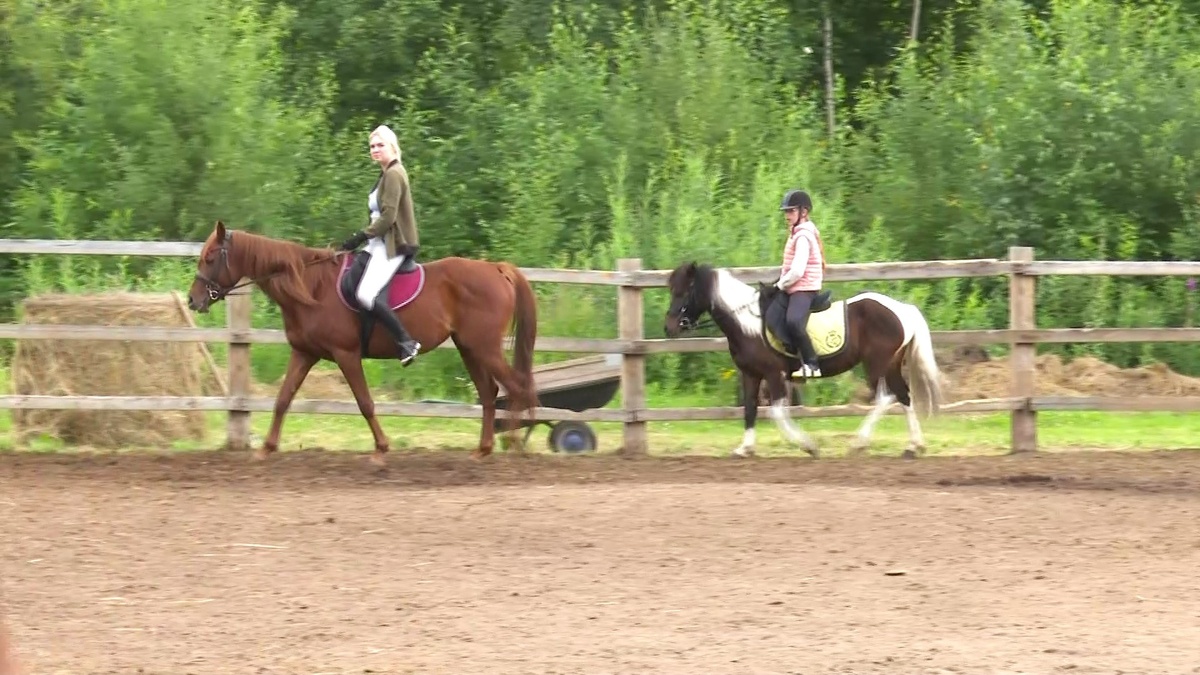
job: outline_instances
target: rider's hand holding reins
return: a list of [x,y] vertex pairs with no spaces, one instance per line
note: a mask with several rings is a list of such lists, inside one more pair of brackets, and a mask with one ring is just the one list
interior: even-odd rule
[[365,232],[359,231],[343,242],[340,250],[348,251],[352,251],[367,240],[370,236]]

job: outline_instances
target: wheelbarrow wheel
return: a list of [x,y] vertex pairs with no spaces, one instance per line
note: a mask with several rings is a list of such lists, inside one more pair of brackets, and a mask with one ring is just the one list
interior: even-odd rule
[[552,451],[572,454],[595,451],[597,445],[597,438],[594,432],[587,423],[576,421],[565,421],[555,424],[551,429],[548,442]]

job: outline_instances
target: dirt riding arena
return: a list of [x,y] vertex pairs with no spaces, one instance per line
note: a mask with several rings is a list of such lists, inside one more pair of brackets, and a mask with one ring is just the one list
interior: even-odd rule
[[1014,457],[837,460],[622,459],[614,457],[504,457],[476,464],[459,453],[396,453],[387,473],[373,473],[361,454],[290,452],[262,466],[230,453],[95,456],[0,454],[3,605],[30,673],[330,673],[856,673],[1200,673],[1200,452],[1150,454],[1080,453]]

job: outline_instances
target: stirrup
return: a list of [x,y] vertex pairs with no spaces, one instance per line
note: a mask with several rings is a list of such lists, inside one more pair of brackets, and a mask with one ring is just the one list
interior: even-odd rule
[[821,372],[819,366],[812,366],[805,364],[803,364],[791,374],[791,378],[817,378],[821,377]]
[[[400,357],[401,366],[406,367],[412,363],[419,354],[421,348],[421,344],[414,340],[412,343],[412,350],[409,355]],[[401,343],[396,344],[402,353],[404,348]]]

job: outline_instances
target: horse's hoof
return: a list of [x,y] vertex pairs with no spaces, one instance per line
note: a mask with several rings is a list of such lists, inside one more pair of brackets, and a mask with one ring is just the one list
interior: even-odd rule
[[865,454],[869,446],[869,442],[860,438],[856,438],[849,447],[847,453],[847,457],[859,457]]
[[254,450],[251,454],[251,460],[255,462],[262,462],[267,460],[272,451],[263,446]]
[[901,458],[906,459],[915,459],[924,454],[924,447],[920,446],[909,446],[901,453]]
[[[527,448],[522,435],[518,433],[516,434],[506,434],[500,437],[500,444],[503,451],[518,454],[526,454]],[[484,454],[491,454],[490,450]]]
[[815,459],[820,459],[820,451],[818,447],[814,442],[810,444],[806,444],[804,447],[805,452]]
[[376,450],[372,455],[369,460],[371,464],[382,469],[386,467],[385,451]]
[[478,448],[470,454],[471,459],[478,461],[482,460],[488,457],[492,454],[492,448]]
[[755,450],[750,447],[739,446],[732,451],[731,456],[735,458],[749,458],[755,456]]

